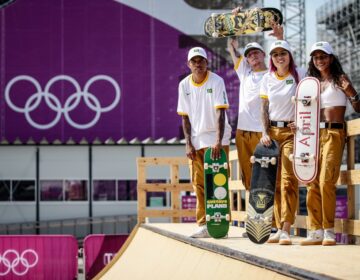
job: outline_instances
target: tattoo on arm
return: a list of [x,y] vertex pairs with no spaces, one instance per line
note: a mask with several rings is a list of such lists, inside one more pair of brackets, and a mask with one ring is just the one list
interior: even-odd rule
[[186,142],[187,143],[191,143],[191,124],[188,116],[183,116],[182,118],[182,122],[184,135]]
[[216,141],[221,144],[222,142],[223,137],[225,128],[225,109],[218,109],[216,110],[217,120],[217,137]]
[[267,99],[262,99],[261,108],[261,117],[263,129],[263,133],[268,133],[268,130],[270,126],[269,113],[269,100]]

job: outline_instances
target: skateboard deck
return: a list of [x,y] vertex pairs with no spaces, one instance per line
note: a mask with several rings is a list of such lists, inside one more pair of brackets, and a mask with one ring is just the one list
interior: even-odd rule
[[279,147],[276,141],[272,140],[271,146],[267,147],[260,143],[256,147],[253,156],[249,159],[253,163],[249,201],[245,218],[246,224],[246,231],[250,240],[255,243],[260,244],[265,243],[269,238],[271,231],[273,212],[273,208],[275,191],[279,152]]
[[211,148],[208,148],[204,155],[204,171],[205,187],[204,191],[205,195],[205,200],[206,222],[209,235],[215,238],[221,238],[226,236],[229,230],[230,214],[228,187],[228,165],[225,151],[222,148],[220,159],[216,160],[211,159]]
[[290,160],[292,160],[293,164],[294,173],[298,180],[303,182],[308,183],[314,180],[317,174],[318,167],[319,141],[319,128],[320,106],[320,82],[315,78],[311,77],[307,77],[300,81],[297,87],[296,94],[292,99],[295,104],[295,120],[297,128],[294,138],[294,149],[293,154],[290,155]]
[[236,16],[231,13],[217,14],[213,14],[205,20],[204,29],[205,34],[209,37],[218,38],[232,36],[237,36],[259,32],[271,30],[271,22],[282,24],[283,18],[282,14],[278,9],[272,8],[255,8],[243,11],[240,11]]

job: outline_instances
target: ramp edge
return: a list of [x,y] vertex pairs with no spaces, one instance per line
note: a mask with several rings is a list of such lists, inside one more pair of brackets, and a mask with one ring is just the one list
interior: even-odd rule
[[229,257],[246,263],[264,268],[284,275],[290,277],[297,279],[316,280],[338,280],[339,278],[332,277],[328,275],[323,274],[314,272],[300,268],[295,267],[291,265],[263,258],[253,255],[232,249],[225,246],[204,241],[200,239],[191,238],[180,234],[164,230],[148,224],[141,224],[140,226],[145,229],[164,236],[193,246]]

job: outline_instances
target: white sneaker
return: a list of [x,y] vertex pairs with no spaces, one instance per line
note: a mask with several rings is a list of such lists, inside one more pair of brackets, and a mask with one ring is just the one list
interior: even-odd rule
[[329,246],[336,245],[336,236],[334,230],[334,228],[329,228],[331,229],[325,229],[324,234],[324,238],[322,242],[322,245],[325,246]]
[[199,228],[189,237],[194,238],[209,238],[210,236],[208,232],[207,227],[206,225],[202,225],[204,226],[199,226]]
[[278,243],[280,239],[280,234],[281,236],[282,230],[280,229],[278,229],[276,233],[271,234],[269,239],[268,239],[267,243]]
[[300,245],[304,246],[311,245],[321,245],[323,240],[324,232],[322,229],[320,229],[316,230],[308,231],[308,235],[306,239],[300,242]]
[[287,231],[282,231],[280,235],[279,244],[282,245],[292,245],[292,242],[289,235]]

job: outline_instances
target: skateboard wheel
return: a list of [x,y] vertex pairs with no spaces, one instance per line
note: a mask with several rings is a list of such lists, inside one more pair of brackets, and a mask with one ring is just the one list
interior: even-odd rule
[[310,160],[315,160],[315,155],[313,154],[312,153],[309,157]]
[[311,99],[312,101],[316,101],[317,100],[317,96],[313,96]]
[[223,167],[224,165],[224,169],[228,169],[228,164],[226,163],[224,163]]
[[245,214],[244,221],[247,222],[249,221],[250,216],[247,214]]
[[270,224],[272,221],[268,218],[270,217],[265,217],[264,220],[265,225],[266,224]]
[[272,157],[270,162],[271,162],[272,165],[275,165],[276,163],[276,157]]
[[210,215],[206,215],[206,221],[209,222],[211,218]]
[[212,32],[212,37],[217,38],[219,37],[219,33],[218,32],[214,32],[213,34]]
[[251,156],[250,159],[250,161],[253,165],[255,162],[255,156]]
[[226,221],[230,221],[230,215],[228,214],[227,213],[225,217]]
[[205,163],[204,165],[204,169],[207,170],[209,166],[208,167],[208,163]]
[[291,97],[291,102],[294,103],[296,102],[296,97],[294,96]]
[[292,161],[294,160],[294,155],[292,154],[289,155],[289,160]]

